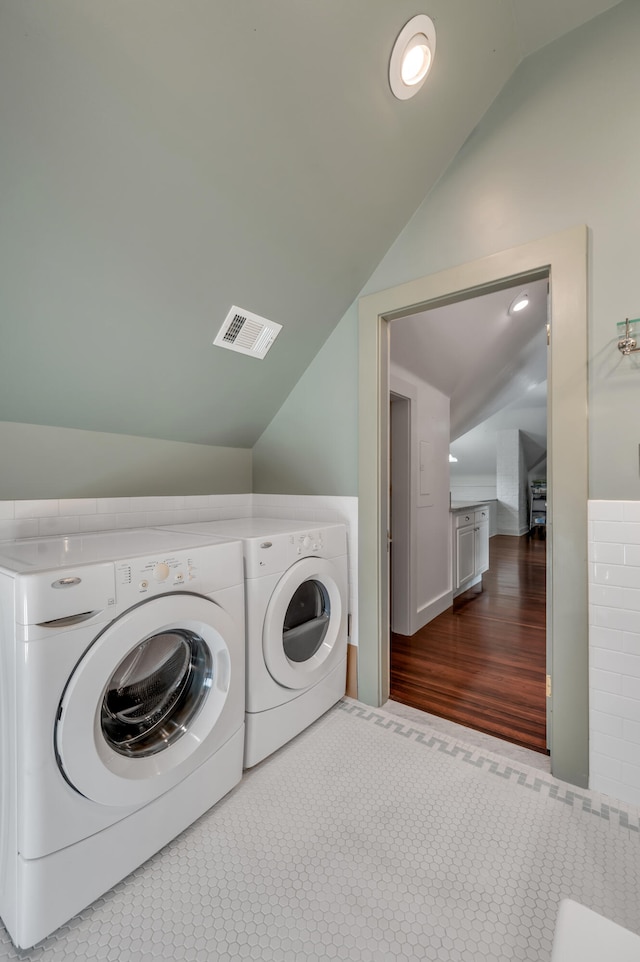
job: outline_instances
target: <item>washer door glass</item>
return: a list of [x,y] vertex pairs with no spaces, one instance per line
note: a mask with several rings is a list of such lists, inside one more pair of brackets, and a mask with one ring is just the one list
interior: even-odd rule
[[59,705],[55,731],[57,762],[67,781],[80,793],[99,803],[120,808],[145,804],[179,783],[229,740],[242,725],[244,684],[244,640],[241,626],[214,601],[186,593],[177,593],[151,599],[127,611],[108,625],[87,649],[69,679]]
[[101,710],[101,726],[106,741],[114,750],[124,755],[141,757],[161,751],[180,738],[200,709],[211,687],[213,674],[213,663],[210,651],[202,638],[194,632],[184,629],[175,628],[147,638],[122,660],[108,683]]
[[286,571],[273,590],[265,615],[263,627],[263,654],[268,672],[279,685],[291,689],[301,690],[316,684],[346,659],[347,636],[346,632],[347,592],[346,558],[333,560],[308,558],[297,562]]
[[313,578],[302,583],[296,590],[286,611],[283,629],[283,645],[286,656],[292,662],[301,663],[306,661],[318,651],[328,631],[331,609],[328,592],[322,583]]

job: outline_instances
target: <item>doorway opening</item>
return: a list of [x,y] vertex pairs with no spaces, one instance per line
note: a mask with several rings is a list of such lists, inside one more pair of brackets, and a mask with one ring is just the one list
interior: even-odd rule
[[550,748],[552,774],[575,785],[588,785],[587,474],[587,228],[577,227],[361,298],[359,305],[359,607],[358,698],[371,705],[382,705],[389,696],[389,570],[388,527],[389,323],[427,305],[444,304],[526,280],[550,276],[551,343],[548,386],[552,415],[549,434],[550,461],[552,468],[547,529],[551,562],[548,571],[547,635],[553,643],[549,701],[553,717]]
[[545,597],[546,558],[544,541],[526,536],[495,535],[490,541],[490,560],[481,585],[469,589],[457,598],[450,607],[410,637],[391,631],[390,674],[390,699],[394,701],[543,754],[547,753],[547,737],[545,684],[546,664]]
[[[536,510],[534,527],[531,491],[547,484],[547,374],[548,276],[440,306],[423,309],[390,323],[390,631],[390,697],[394,700],[540,752],[547,752],[546,688],[547,660],[545,609],[546,542],[530,535],[544,533],[541,510]],[[526,292],[526,305],[516,313],[512,305]],[[538,498],[536,509],[547,501]]]

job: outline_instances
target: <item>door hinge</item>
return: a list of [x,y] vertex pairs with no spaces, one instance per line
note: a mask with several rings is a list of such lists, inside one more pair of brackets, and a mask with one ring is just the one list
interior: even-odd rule
[[549,698],[551,697],[551,676],[547,674],[546,679],[546,697]]
[[546,324],[546,328],[547,346],[551,345],[550,344],[550,324],[548,323]]
[[347,616],[347,637],[350,638],[351,636],[352,619],[352,615],[349,613]]

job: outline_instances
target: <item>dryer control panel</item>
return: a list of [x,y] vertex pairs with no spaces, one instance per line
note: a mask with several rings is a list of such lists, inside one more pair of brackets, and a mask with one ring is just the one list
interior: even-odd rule
[[320,553],[324,547],[324,542],[322,532],[314,532],[316,531],[296,536],[291,536],[291,543],[296,545],[296,553],[299,555]]
[[245,543],[245,559],[246,577],[251,578],[284,571],[298,560],[308,557],[332,558],[346,553],[346,529],[341,523],[329,526],[313,528],[287,533],[281,533],[265,538],[250,538]]

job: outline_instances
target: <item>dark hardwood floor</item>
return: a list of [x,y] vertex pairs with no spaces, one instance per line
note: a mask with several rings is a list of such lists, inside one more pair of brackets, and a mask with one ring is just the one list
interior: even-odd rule
[[391,699],[537,751],[546,752],[545,666],[546,660],[545,600],[546,544],[544,539],[525,537],[495,536],[490,539],[490,569],[483,576],[483,588],[473,588],[458,597],[453,606],[411,637],[392,634],[391,651]]

